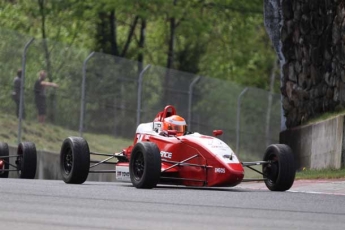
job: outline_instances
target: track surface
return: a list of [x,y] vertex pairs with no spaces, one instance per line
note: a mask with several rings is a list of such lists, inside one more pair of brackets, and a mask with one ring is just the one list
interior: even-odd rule
[[302,186],[293,187],[290,192],[271,192],[257,184],[242,184],[238,187],[206,189],[169,186],[163,186],[150,190],[143,190],[135,189],[128,183],[87,182],[82,185],[68,185],[61,181],[5,179],[0,179],[0,217],[1,229],[118,229],[241,229],[344,229],[345,223],[345,196],[341,195],[321,194],[310,194],[298,189]]

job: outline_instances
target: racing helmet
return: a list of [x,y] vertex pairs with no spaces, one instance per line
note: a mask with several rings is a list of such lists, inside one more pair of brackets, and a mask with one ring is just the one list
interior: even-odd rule
[[167,131],[168,130],[176,130],[177,132],[177,136],[180,136],[184,134],[187,130],[187,125],[185,119],[177,115],[172,115],[172,116],[165,118],[163,122],[163,130]]

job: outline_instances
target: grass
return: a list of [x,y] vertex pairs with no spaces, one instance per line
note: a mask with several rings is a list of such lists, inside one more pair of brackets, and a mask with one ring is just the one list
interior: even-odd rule
[[[254,171],[253,170],[246,167],[244,167],[245,172],[244,177],[246,179],[262,179],[263,177],[262,175]],[[261,172],[262,171],[262,167],[261,165],[259,166],[253,166],[251,167]]]
[[[345,168],[341,168],[343,169],[304,169],[296,173],[296,179],[345,179]],[[340,115],[345,115],[345,110],[343,107],[339,107],[333,112],[327,112],[322,114],[303,123],[302,125],[307,125],[319,122],[336,117]]]
[[345,109],[341,108],[337,108],[336,111],[332,112],[327,112],[319,115],[304,122],[302,122],[302,125],[307,125],[312,124],[323,121],[329,119],[333,118],[340,115],[345,115]]
[[341,168],[343,169],[305,169],[296,173],[296,179],[345,179],[345,168]]
[[[345,168],[341,168],[343,169],[305,169],[301,171],[296,172],[296,176],[295,178],[296,180],[305,179],[344,179],[345,181]],[[245,178],[258,179],[262,178],[262,176],[252,170],[245,167]],[[257,169],[257,170],[261,171],[262,166],[253,166],[253,168]]]
[[[79,133],[76,131],[65,129],[61,127],[47,123],[45,124],[41,124],[35,121],[29,121],[23,120],[22,141],[29,141],[35,143],[37,149],[54,152],[59,152],[64,139],[70,136],[79,136]],[[120,152],[122,149],[127,147],[132,144],[132,140],[120,138],[114,138],[113,136],[88,133],[83,134],[83,136],[88,142],[91,151],[95,152],[108,153]],[[17,146],[18,142],[18,119],[14,116],[1,113],[0,116],[0,141],[5,142],[13,146]]]

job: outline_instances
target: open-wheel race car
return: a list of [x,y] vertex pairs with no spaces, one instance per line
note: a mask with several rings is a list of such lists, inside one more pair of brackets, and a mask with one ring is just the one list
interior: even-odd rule
[[[37,160],[37,154],[35,144],[31,142],[23,142],[19,143],[17,150],[17,155],[9,155],[9,148],[7,143],[0,142],[0,178],[9,178],[9,171],[17,171],[19,178],[26,179],[34,179],[36,174]],[[12,163],[10,159],[14,159]]]
[[[176,110],[173,106],[169,105],[156,115],[154,121],[141,124],[137,127],[133,145],[117,153],[109,154],[90,152],[87,141],[81,137],[70,137],[64,140],[60,154],[60,166],[62,177],[65,183],[80,184],[86,181],[89,173],[116,173],[116,181],[130,181],[137,188],[153,188],[158,184],[214,187],[235,186],[242,182],[249,181],[264,181],[268,189],[275,191],[285,191],[291,188],[295,178],[295,168],[293,154],[289,146],[281,144],[268,145],[262,161],[248,162],[240,162],[237,156],[228,145],[216,136],[223,134],[221,130],[213,131],[214,136],[205,135],[195,132],[188,132],[185,120],[176,114]],[[264,177],[259,179],[244,179],[244,167],[248,167]],[[115,164],[114,170],[94,170],[99,164]],[[90,160],[90,155],[99,155],[107,157],[101,161]],[[262,165],[262,170],[253,168],[257,165]],[[115,158],[116,162],[110,162]]]

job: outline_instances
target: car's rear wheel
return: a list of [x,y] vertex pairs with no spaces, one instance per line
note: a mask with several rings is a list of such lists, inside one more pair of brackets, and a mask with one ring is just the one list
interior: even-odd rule
[[269,163],[263,164],[263,172],[265,180],[265,183],[268,189],[272,191],[285,191],[291,188],[294,182],[296,169],[295,168],[294,157],[291,149],[289,146],[282,144],[275,144],[269,146],[266,151],[264,157],[263,161],[269,161]]
[[139,188],[144,188],[148,189],[156,187],[157,183],[159,182],[161,171],[161,159],[160,152],[156,144],[149,142],[138,142],[133,149],[131,155],[129,168],[131,181],[134,187]]
[[8,159],[9,153],[9,149],[7,143],[0,142],[0,162],[1,160],[0,169],[0,178],[8,178],[9,172],[3,170],[8,170],[9,168],[9,157]]
[[19,178],[28,179],[34,179],[36,174],[37,162],[37,154],[35,144],[31,142],[23,142],[18,145],[17,154],[18,156],[16,161],[18,172],[18,176]]
[[87,141],[80,137],[70,137],[65,139],[62,145],[60,153],[60,169],[63,180],[66,183],[77,184],[81,184],[85,182],[88,176],[90,164],[90,154],[89,147]]

